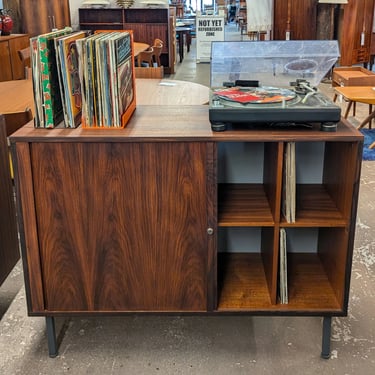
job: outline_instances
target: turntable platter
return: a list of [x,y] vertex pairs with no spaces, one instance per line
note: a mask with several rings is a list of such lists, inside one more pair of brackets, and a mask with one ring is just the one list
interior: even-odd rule
[[291,90],[283,88],[269,87],[263,87],[239,87],[221,88],[213,91],[213,100],[217,99],[221,99],[227,101],[227,105],[233,104],[234,105],[246,105],[261,104],[280,103],[292,100],[298,98],[295,92]]

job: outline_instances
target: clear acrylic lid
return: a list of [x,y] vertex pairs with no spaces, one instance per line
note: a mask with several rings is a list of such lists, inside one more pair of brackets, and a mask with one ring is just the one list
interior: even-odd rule
[[338,42],[334,40],[312,40],[306,41],[294,40],[290,41],[219,41],[212,42],[211,51],[211,87],[222,87],[224,82],[233,82],[237,80],[254,80],[259,81],[259,86],[266,86],[289,87],[291,82],[295,82],[298,79],[306,79],[312,87],[317,86],[328,72],[334,65],[340,55]]

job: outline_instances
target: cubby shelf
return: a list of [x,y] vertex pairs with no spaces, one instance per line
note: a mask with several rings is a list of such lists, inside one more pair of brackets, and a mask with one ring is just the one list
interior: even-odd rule
[[348,225],[348,221],[344,218],[342,213],[338,209],[335,203],[328,193],[324,186],[320,184],[298,184],[296,190],[296,223],[288,223],[282,218],[282,225],[286,227],[289,226],[307,226],[311,227],[320,226],[344,226]]
[[270,226],[274,225],[274,222],[270,207],[262,184],[220,184],[219,189],[218,208],[219,206],[218,221],[218,226]]
[[248,254],[233,253],[231,254],[220,254],[219,259],[219,272],[220,276],[218,282],[219,290],[217,311],[224,311],[241,312],[247,311],[256,313],[258,311],[267,312],[286,311],[293,312],[315,312],[334,311],[339,312],[341,306],[339,302],[322,263],[316,254],[288,254],[288,261],[289,277],[288,282],[289,300],[288,304],[280,304],[278,300],[276,304],[271,303],[270,293],[268,287],[264,266],[261,255],[252,253]]

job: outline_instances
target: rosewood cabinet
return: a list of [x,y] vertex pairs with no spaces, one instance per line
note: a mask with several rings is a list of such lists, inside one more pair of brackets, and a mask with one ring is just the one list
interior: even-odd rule
[[[324,316],[322,357],[329,357],[330,322],[332,316],[347,315],[363,138],[357,130],[344,120],[338,126],[337,132],[323,132],[318,129],[230,130],[212,133],[206,106],[138,106],[126,128],[117,130],[63,129],[34,129],[31,123],[11,136],[12,151],[17,163],[17,193],[29,315],[47,316],[51,356],[57,353],[53,322],[54,315],[69,314],[172,312],[176,313],[312,315]],[[283,177],[285,169],[284,153],[289,141],[296,144],[296,221],[288,223],[283,214]],[[280,281],[280,229],[287,232],[289,304],[282,304],[279,297]]]

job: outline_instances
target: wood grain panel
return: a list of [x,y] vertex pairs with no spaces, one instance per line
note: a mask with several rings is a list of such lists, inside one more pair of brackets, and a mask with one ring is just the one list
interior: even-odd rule
[[13,153],[13,161],[14,161],[17,190],[17,200],[20,207],[18,211],[20,214],[18,219],[21,239],[21,246],[23,259],[28,307],[29,312],[43,312],[45,308],[44,291],[42,281],[42,276],[37,229],[34,194],[32,168],[30,150],[30,145],[25,142],[19,142],[16,146],[16,150],[12,149]]
[[53,311],[84,311],[159,310],[206,310],[207,234],[206,183],[206,149],[204,143],[112,144],[52,144],[34,144],[32,150],[37,216],[47,309]]
[[[325,158],[323,176],[323,182],[331,198],[344,218],[348,221],[351,216],[351,212],[354,190],[354,186],[356,182],[355,178],[357,169],[358,143],[344,142],[337,143],[335,142],[327,142],[325,149]],[[340,168],[336,168],[339,164]]]
[[[339,36],[341,57],[340,58],[340,64],[342,66],[368,62],[370,57],[370,50],[372,27],[375,0],[357,0],[355,1],[350,1],[343,7],[343,15],[339,25],[340,29]],[[363,31],[364,35],[364,38],[360,36]]]
[[60,29],[71,25],[70,16],[69,0],[20,0],[20,8],[22,19],[23,32],[33,36],[34,36],[52,31],[53,26],[52,17],[54,17],[55,25],[56,28]]
[[273,34],[274,40],[284,40],[289,25],[290,37],[291,40],[312,40],[316,39],[316,21],[317,17],[316,0],[274,0],[274,27]]
[[344,298],[346,287],[349,288],[349,284],[345,286],[345,278],[347,270],[347,261],[349,249],[348,246],[348,231],[344,228],[320,228],[319,233],[319,240],[318,249],[321,261],[324,267],[325,271],[335,293],[337,300],[342,307],[344,304]]

